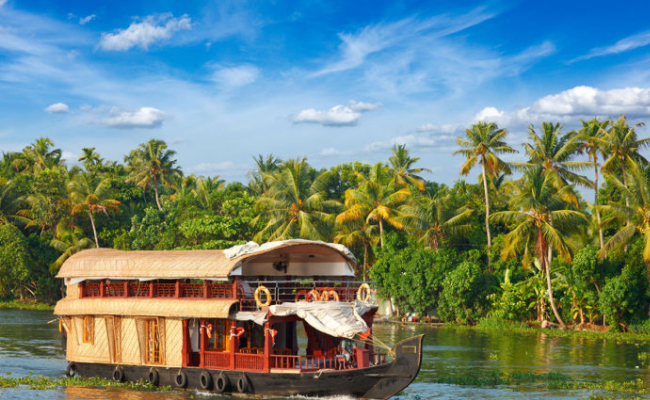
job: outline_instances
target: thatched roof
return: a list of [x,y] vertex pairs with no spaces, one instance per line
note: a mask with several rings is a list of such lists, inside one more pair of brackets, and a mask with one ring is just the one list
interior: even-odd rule
[[279,253],[288,258],[309,255],[314,262],[326,260],[347,263],[353,271],[355,261],[349,250],[320,242],[296,240],[280,242],[270,247],[263,246],[258,250],[228,258],[225,250],[180,250],[158,251],[126,251],[103,248],[84,250],[75,254],[65,261],[58,274],[57,278],[82,278],[89,279],[96,278],[133,279],[137,278],[164,279],[223,279],[228,277],[233,270],[244,261],[271,262]]
[[60,300],[55,307],[54,314],[63,316],[86,315],[105,315],[153,317],[158,316],[177,318],[228,318],[231,306],[239,301],[235,300],[221,300],[217,299],[197,300],[170,299],[102,298],[88,298],[76,300]]

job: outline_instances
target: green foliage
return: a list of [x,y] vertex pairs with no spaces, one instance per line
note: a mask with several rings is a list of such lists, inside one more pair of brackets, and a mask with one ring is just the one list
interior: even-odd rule
[[494,276],[488,273],[484,273],[479,265],[471,261],[464,261],[457,267],[447,275],[442,284],[443,289],[440,296],[439,307],[439,315],[443,320],[456,322],[464,324],[473,323],[481,316],[486,314],[488,310],[488,305],[487,296],[495,290],[496,280]]
[[11,225],[0,225],[0,297],[7,298],[11,295],[24,296],[27,289],[31,282],[31,278],[34,267],[34,260],[30,252],[29,243],[26,237],[15,227]]
[[628,265],[624,267],[620,275],[609,280],[605,285],[599,299],[599,307],[609,322],[611,329],[622,329],[626,330],[630,323],[641,318],[647,313],[648,301],[648,284],[643,265]]
[[392,232],[386,236],[385,244],[383,249],[374,249],[377,253],[377,260],[370,273],[370,277],[377,282],[379,292],[384,298],[392,297],[398,308],[404,312],[415,312],[421,315],[436,308],[439,296],[443,288],[443,282],[446,275],[460,259],[451,249],[441,248],[439,252],[428,250],[414,240],[402,234]]

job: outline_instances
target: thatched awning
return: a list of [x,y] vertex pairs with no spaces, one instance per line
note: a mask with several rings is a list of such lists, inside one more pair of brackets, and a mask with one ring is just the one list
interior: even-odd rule
[[[304,240],[291,240],[282,242],[268,243],[251,252],[233,255],[224,250],[180,250],[158,251],[126,251],[103,248],[84,250],[75,254],[65,261],[57,275],[58,278],[69,278],[78,280],[89,279],[226,279],[230,276],[234,269],[246,263],[255,263],[258,267],[256,275],[273,275],[273,262],[284,260],[288,261],[290,270],[292,265],[321,265],[316,268],[320,272],[312,275],[334,275],[335,270],[332,265],[346,265],[344,274],[336,272],[340,275],[354,275],[355,259],[351,252],[343,246]],[[293,271],[289,271],[288,275],[301,275]],[[241,269],[238,270],[237,275],[241,275]]]
[[228,318],[232,305],[239,302],[235,300],[220,300],[216,299],[200,300],[165,299],[133,299],[111,298],[89,298],[76,300],[60,300],[55,307],[54,314],[64,316],[87,315],[105,315],[155,317],[190,318]]

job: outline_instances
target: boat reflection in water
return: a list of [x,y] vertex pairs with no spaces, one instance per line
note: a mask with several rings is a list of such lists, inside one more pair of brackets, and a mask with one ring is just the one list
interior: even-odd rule
[[[377,310],[372,283],[354,281],[356,261],[351,252],[342,245],[302,240],[291,240],[258,245],[253,242],[224,250],[158,251],[126,251],[95,249],[79,252],[65,262],[58,275],[67,285],[67,296],[54,309],[64,329],[68,376],[98,376],[121,382],[145,380],[154,385],[170,385],[177,388],[193,388],[218,392],[271,396],[307,395],[312,396],[348,395],[368,399],[387,399],[408,386],[419,373],[422,355],[422,335],[407,339],[390,348],[372,336],[373,319]],[[298,330],[305,332],[306,344],[298,341]]]

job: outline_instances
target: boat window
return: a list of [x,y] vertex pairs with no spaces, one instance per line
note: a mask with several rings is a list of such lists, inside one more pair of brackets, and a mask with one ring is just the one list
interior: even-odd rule
[[94,343],[94,317],[90,316],[85,316],[83,319],[83,343],[87,343],[92,344]]
[[207,326],[212,326],[211,337],[208,337],[208,350],[215,351],[229,351],[230,347],[229,339],[230,333],[230,321],[223,319],[217,319],[213,320],[207,320]]
[[146,359],[146,363],[155,364],[160,364],[162,360],[161,359],[161,352],[160,329],[157,319],[145,319],[146,341],[146,347],[145,351]]

